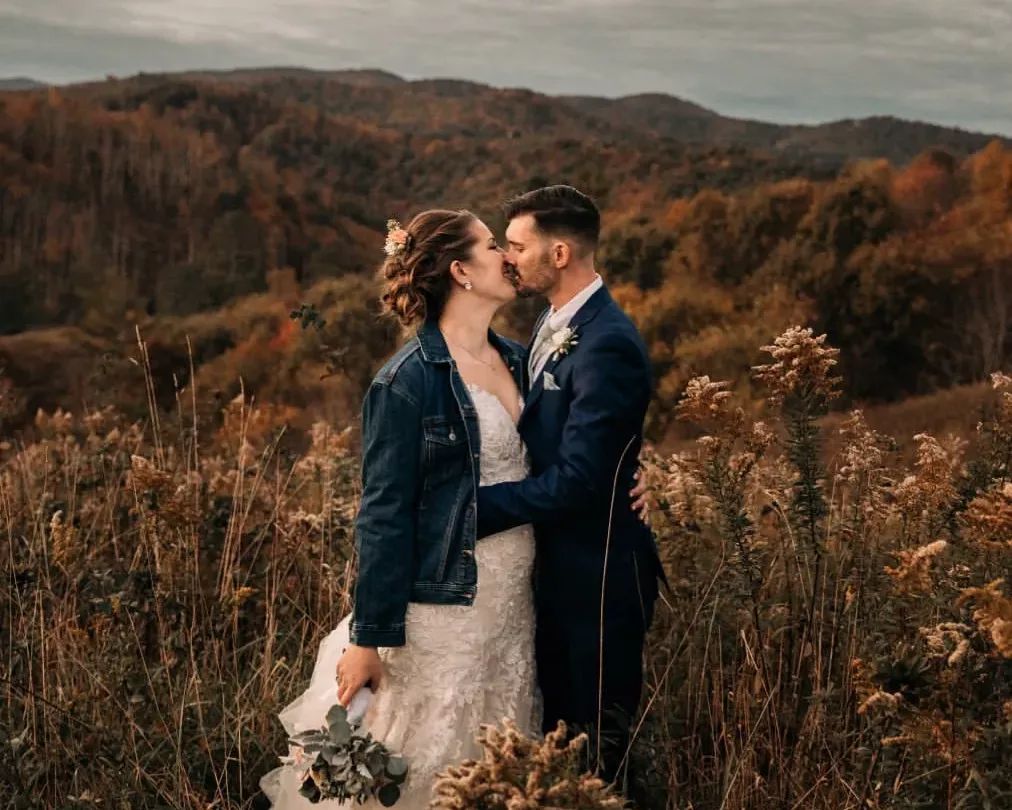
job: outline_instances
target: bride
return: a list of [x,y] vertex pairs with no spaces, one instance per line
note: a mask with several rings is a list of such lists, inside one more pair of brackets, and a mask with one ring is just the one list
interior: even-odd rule
[[[353,612],[323,643],[309,690],[286,709],[281,718],[290,731],[321,727],[336,697],[346,707],[366,685],[375,692],[364,719],[369,732],[410,764],[409,776],[397,808],[413,810],[428,808],[434,776],[447,766],[480,755],[474,739],[481,724],[514,719],[527,734],[540,731],[540,703],[535,680],[532,572],[534,557],[533,529],[527,525],[476,541],[476,493],[479,486],[524,479],[530,467],[516,426],[522,409],[523,347],[492,332],[489,324],[498,309],[517,295],[505,272],[505,256],[488,227],[470,212],[431,210],[417,215],[404,230],[392,222],[386,245],[384,309],[418,331],[375,376],[362,407],[362,498],[355,529],[359,568]],[[263,788],[278,810],[316,807],[300,796],[298,774],[290,764],[264,777]]]

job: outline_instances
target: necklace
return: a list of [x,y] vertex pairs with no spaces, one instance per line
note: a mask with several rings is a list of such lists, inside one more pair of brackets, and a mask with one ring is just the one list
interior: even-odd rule
[[493,364],[481,359],[465,347],[452,341],[446,340],[449,344],[462,350],[467,354],[478,362],[495,371],[495,368]]

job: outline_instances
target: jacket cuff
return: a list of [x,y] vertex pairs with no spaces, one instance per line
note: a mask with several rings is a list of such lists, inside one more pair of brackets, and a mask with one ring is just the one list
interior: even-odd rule
[[405,630],[403,625],[393,628],[380,628],[373,626],[356,624],[352,622],[350,629],[350,642],[356,646],[369,647],[401,647],[405,645]]

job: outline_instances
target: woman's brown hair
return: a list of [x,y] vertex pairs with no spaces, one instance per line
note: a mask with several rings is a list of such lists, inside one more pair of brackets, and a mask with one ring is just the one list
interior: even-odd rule
[[441,315],[452,288],[451,264],[455,261],[467,261],[477,240],[471,228],[476,218],[471,212],[434,209],[417,214],[406,227],[407,239],[402,250],[386,259],[380,270],[380,277],[384,285],[381,301],[383,310],[395,316],[407,328],[426,319],[436,319]]

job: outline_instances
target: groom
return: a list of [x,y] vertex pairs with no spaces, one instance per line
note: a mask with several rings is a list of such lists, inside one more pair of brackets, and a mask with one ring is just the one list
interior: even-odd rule
[[534,583],[537,614],[536,649],[539,684],[545,699],[544,732],[554,730],[559,719],[575,730],[589,732],[589,760],[607,781],[617,780],[642,690],[642,646],[652,618],[661,570],[652,534],[634,512],[630,497],[652,385],[648,352],[633,323],[616,304],[595,269],[594,256],[600,233],[600,213],[591,198],[568,186],[552,186],[527,193],[506,204],[508,255],[513,281],[521,295],[543,294],[551,304],[538,321],[527,353],[526,404],[518,425],[531,457],[532,478],[480,488],[478,495],[478,537],[483,537],[523,524],[534,523],[537,549]]

